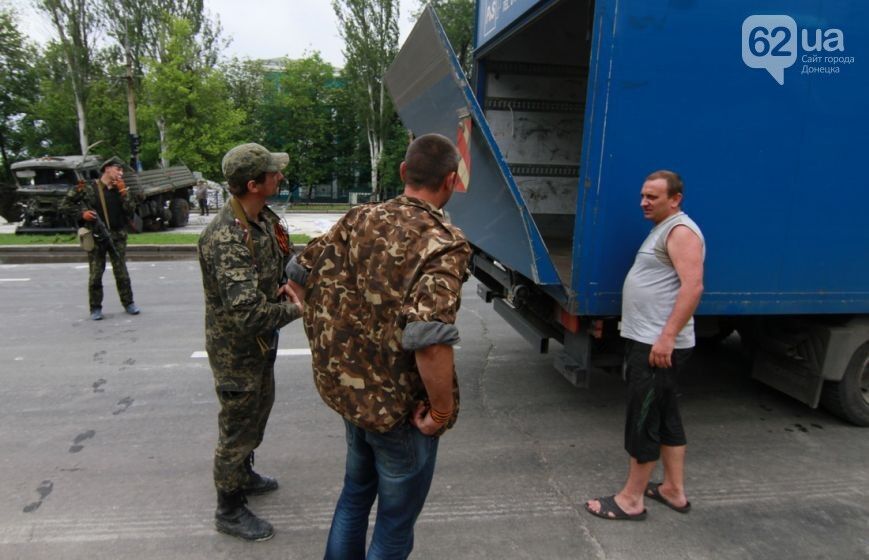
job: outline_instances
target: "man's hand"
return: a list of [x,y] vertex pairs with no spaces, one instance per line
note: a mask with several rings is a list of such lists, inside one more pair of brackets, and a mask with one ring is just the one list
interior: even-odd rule
[[94,221],[97,219],[97,215],[95,211],[91,210],[84,210],[81,215],[83,220],[88,221]]
[[434,436],[444,425],[444,423],[439,423],[434,420],[429,413],[430,407],[423,402],[419,402],[410,417],[410,423],[426,436]]
[[122,179],[118,179],[115,183],[115,185],[118,190],[120,195],[122,196],[126,196],[127,192],[127,188],[124,181]]
[[297,297],[301,300],[305,299],[306,292],[305,288],[301,285],[292,280],[288,280],[287,284],[295,293]]
[[651,349],[649,357],[649,364],[654,367],[661,368],[668,368],[672,367],[672,355],[674,348],[675,342],[674,338],[661,335],[655,342]]
[[304,305],[301,298],[299,297],[290,284],[292,282],[289,282],[279,287],[277,293],[277,297],[281,300],[285,298],[298,307],[300,314],[304,311]]

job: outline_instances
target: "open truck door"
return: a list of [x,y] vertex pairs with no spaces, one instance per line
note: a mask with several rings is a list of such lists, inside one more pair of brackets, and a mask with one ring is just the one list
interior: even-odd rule
[[460,170],[463,185],[458,188],[446,208],[453,222],[463,230],[476,248],[488,255],[497,255],[497,260],[503,267],[494,266],[493,275],[504,268],[523,275],[538,285],[551,289],[563,298],[564,287],[542,236],[504,158],[432,6],[427,6],[385,76],[385,82],[404,125],[416,136],[428,133],[439,133],[455,141],[462,153],[463,161]]

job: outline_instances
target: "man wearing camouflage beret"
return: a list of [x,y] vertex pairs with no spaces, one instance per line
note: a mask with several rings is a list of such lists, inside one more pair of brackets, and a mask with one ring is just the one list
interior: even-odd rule
[[61,211],[73,216],[79,224],[92,231],[97,243],[88,251],[89,273],[88,287],[90,318],[94,320],[102,320],[103,285],[102,280],[105,271],[107,254],[110,259],[119,297],[126,312],[132,315],[140,314],[140,309],[134,302],[130,276],[126,265],[127,225],[135,214],[136,204],[134,196],[129,193],[123,180],[124,170],[123,163],[118,157],[111,157],[100,165],[100,178],[91,184],[80,182],[76,188],[69,191],[60,206]]
[[315,385],[324,401],[345,419],[347,451],[344,485],[334,515],[325,553],[326,559],[366,559],[365,543],[369,512],[377,498],[377,517],[367,558],[406,558],[412,550],[414,527],[431,485],[440,435],[456,421],[459,403],[453,351],[459,333],[454,325],[471,250],[462,232],[448,222],[442,208],[453,194],[460,154],[446,137],[430,134],[416,139],[409,147],[399,171],[405,184],[404,195],[380,204],[361,205],[348,212],[326,235],[312,241],[287,269],[292,284],[305,297],[304,326],[311,345]]
[[246,496],[267,493],[279,488],[276,480],[253,471],[254,450],[261,442],[275,396],[274,371],[279,329],[300,316],[303,305],[283,280],[283,272],[292,252],[287,231],[276,214],[266,204],[268,197],[275,195],[289,159],[287,153],[271,153],[259,144],[249,143],[232,148],[223,158],[222,169],[232,196],[199,237],[198,251],[205,295],[205,318],[206,346],[220,407],[218,422],[219,436],[214,459],[214,478],[218,499],[215,521],[218,531],[249,540],[267,540],[273,536],[273,527],[246,508]]

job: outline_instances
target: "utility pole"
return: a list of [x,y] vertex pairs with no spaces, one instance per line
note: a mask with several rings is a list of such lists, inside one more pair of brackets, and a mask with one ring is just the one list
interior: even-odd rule
[[140,138],[137,132],[136,105],[135,99],[133,59],[129,44],[129,33],[126,33],[125,50],[127,72],[125,78],[127,93],[129,128],[130,158],[130,166],[137,171],[143,171],[139,157]]

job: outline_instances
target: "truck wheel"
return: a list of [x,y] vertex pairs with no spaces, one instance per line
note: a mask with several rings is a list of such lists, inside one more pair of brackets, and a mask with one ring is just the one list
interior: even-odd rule
[[182,227],[187,225],[189,220],[189,213],[190,209],[188,201],[180,198],[174,198],[170,204],[171,218],[170,225],[173,227]]
[[869,343],[862,346],[855,352],[846,369],[844,377],[838,382],[826,382],[823,390],[821,402],[825,408],[834,414],[856,425],[865,427],[869,426]]

